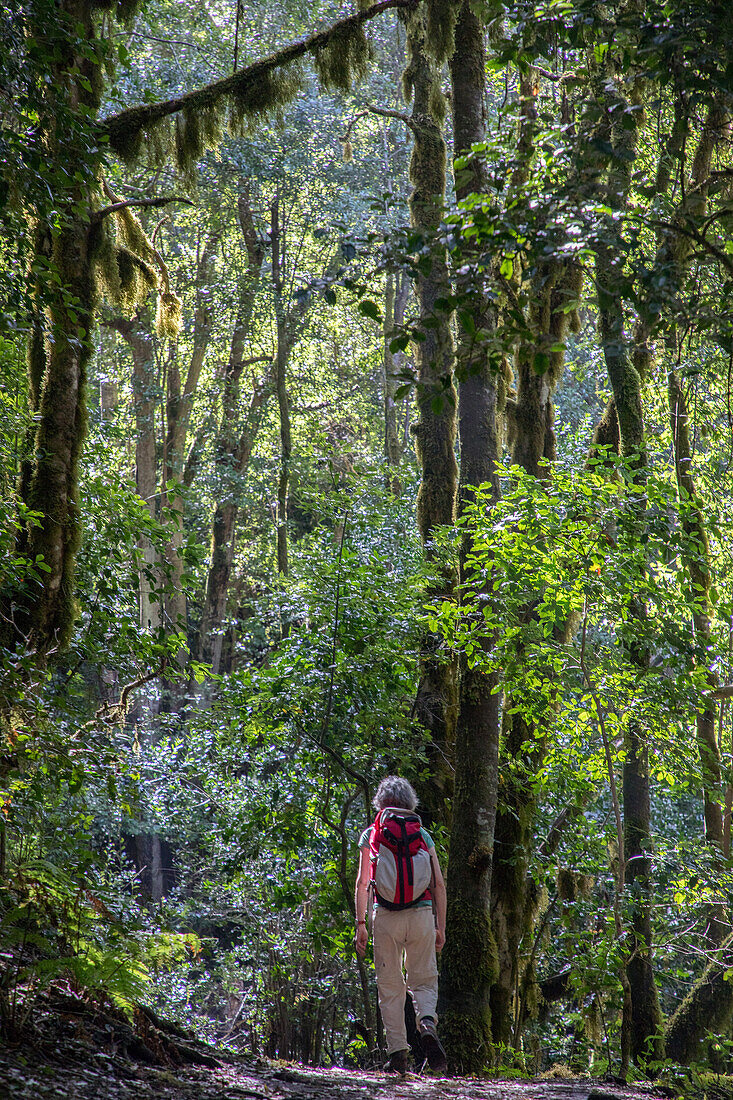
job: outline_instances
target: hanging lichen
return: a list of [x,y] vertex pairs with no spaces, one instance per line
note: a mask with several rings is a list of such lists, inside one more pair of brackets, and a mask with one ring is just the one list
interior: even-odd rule
[[217,147],[223,136],[223,120],[224,106],[213,103],[199,109],[186,108],[176,118],[174,133],[174,146],[176,166],[179,172],[193,180],[193,172],[197,162],[207,149]]
[[145,135],[145,143],[151,162],[155,164],[162,164],[171,160],[175,152],[175,124],[171,119],[165,119]]
[[144,300],[148,293],[156,289],[158,284],[158,278],[154,269],[135,253],[123,246],[117,249],[116,253],[120,290],[118,300],[113,303],[119,305],[124,313],[131,315]]
[[365,77],[371,57],[371,49],[361,24],[356,24],[330,37],[328,43],[314,54],[314,63],[321,85],[326,89],[349,90],[353,81]]
[[189,173],[192,161],[219,138],[221,125],[228,110],[230,131],[237,134],[257,117],[277,114],[302,88],[301,58],[311,56],[323,88],[346,90],[367,71],[371,51],[363,25],[387,6],[403,6],[408,0],[386,0],[385,5],[370,5],[327,29],[277,51],[269,57],[194,91],[165,101],[128,108],[100,122],[100,137],[107,140],[112,151],[126,161],[136,159],[144,143],[154,155],[155,147],[166,154],[170,147],[167,137],[159,138],[157,130],[168,127],[171,116],[178,116],[175,135],[176,162],[185,173]]
[[158,296],[155,322],[156,332],[161,339],[168,337],[174,340],[179,335],[182,327],[182,301],[177,295],[169,291],[165,291]]
[[444,61],[453,53],[455,25],[459,6],[454,0],[425,0],[426,18],[427,46],[433,56],[439,64]]
[[175,160],[178,171],[183,174],[187,173],[198,157],[201,147],[201,143],[199,127],[199,116],[197,112],[184,109],[176,118],[174,136]]
[[304,79],[302,68],[295,63],[286,69],[268,70],[254,83],[244,85],[232,95],[229,108],[229,130],[234,135],[250,132],[259,121],[269,117],[280,118],[282,110],[298,93],[303,87]]
[[170,288],[170,281],[168,269],[160,253],[156,250],[155,255],[161,274],[162,288],[159,293],[156,311],[155,325],[158,336],[162,339],[167,338],[176,339],[182,328],[182,300]]
[[[94,301],[104,301],[115,306],[128,316],[134,314],[150,293],[162,287],[158,308],[161,335],[176,335],[180,328],[181,301],[170,292],[167,271],[160,255],[147,235],[142,225],[127,206],[98,220],[90,232],[89,249]],[[113,201],[120,201],[106,185],[106,193]]]
[[114,133],[109,135],[109,144],[114,153],[122,160],[127,163],[135,161],[141,153],[145,137],[149,136],[149,132],[131,122],[121,124],[115,129]]

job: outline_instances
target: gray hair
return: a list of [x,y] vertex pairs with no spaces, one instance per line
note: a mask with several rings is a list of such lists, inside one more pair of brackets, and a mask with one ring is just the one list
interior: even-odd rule
[[373,799],[373,806],[378,813],[387,807],[392,807],[406,809],[413,812],[416,808],[419,800],[416,792],[408,781],[395,775],[390,775],[383,778],[379,784]]

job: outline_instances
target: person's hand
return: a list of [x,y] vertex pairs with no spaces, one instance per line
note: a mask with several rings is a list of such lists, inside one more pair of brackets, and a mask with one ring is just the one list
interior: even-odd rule
[[440,952],[445,944],[445,933],[441,928],[436,928],[435,943],[436,952]]
[[365,924],[358,924],[356,929],[355,938],[355,944],[357,953],[362,957],[365,957],[368,941],[368,932]]

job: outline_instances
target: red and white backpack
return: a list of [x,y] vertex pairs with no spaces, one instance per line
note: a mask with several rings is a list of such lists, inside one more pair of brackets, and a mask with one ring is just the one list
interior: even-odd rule
[[409,908],[424,900],[431,900],[432,864],[429,850],[421,832],[421,821],[418,815],[404,809],[387,807],[378,814],[370,833],[371,880],[378,903],[389,910],[401,910]]

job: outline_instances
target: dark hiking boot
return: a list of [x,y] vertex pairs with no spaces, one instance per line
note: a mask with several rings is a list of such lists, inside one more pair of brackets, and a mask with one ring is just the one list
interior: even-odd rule
[[430,1069],[438,1073],[445,1073],[447,1069],[446,1053],[438,1037],[435,1020],[431,1017],[423,1017],[419,1024],[419,1033]]
[[392,1051],[384,1067],[385,1072],[390,1073],[396,1073],[404,1077],[409,1070],[410,1062],[410,1053],[407,1049]]

